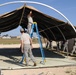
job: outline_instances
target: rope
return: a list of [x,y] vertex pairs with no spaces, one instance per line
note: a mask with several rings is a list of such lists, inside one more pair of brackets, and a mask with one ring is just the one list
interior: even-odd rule
[[19,22],[19,26],[21,24],[24,13],[26,4],[24,4],[24,7],[21,18]]

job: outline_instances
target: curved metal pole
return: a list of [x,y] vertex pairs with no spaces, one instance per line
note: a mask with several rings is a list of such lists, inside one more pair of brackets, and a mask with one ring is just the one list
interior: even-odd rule
[[59,27],[57,27],[60,32],[62,35],[64,39],[65,41],[66,39],[64,35]]
[[76,33],[76,30],[73,25],[66,16],[64,16],[61,12],[54,8],[50,6],[43,3],[31,1],[11,1],[13,2],[9,2],[1,4],[0,5],[1,6],[8,5],[8,4],[21,3],[26,3],[37,4],[47,7],[57,12],[58,13],[68,21],[75,31]]

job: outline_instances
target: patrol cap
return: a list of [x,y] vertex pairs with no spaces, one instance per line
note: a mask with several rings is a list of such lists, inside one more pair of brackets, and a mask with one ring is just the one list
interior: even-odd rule
[[20,30],[21,32],[25,30],[23,29],[22,27]]

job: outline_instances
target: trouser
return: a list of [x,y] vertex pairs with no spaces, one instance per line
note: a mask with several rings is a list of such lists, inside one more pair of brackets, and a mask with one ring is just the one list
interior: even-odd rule
[[76,54],[76,45],[74,47],[73,45],[72,55],[75,51]]
[[30,57],[34,64],[36,62],[31,50],[31,46],[28,44],[24,44],[24,55],[26,59],[26,64],[29,65],[29,64],[28,53]]
[[65,44],[63,50],[63,51],[67,50],[68,52],[68,48],[67,44]]
[[31,22],[30,25],[29,23],[27,27],[28,31],[29,35],[30,34],[32,30],[31,27],[32,29],[31,25],[32,26]]

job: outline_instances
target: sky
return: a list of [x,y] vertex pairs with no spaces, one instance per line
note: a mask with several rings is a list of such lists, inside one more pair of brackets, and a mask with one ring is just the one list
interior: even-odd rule
[[[76,15],[75,17],[76,13],[76,0],[1,0],[0,3],[1,4],[9,2],[18,1],[33,1],[42,3],[50,6],[54,8],[60,12],[68,18],[71,23],[75,26],[76,26],[76,20],[75,22],[76,19]],[[56,18],[64,21],[66,22],[68,21],[59,14],[53,10],[44,6],[43,6],[36,4],[27,4],[26,2],[26,4],[34,7],[40,11],[46,14]],[[25,4],[23,3],[18,3],[14,4],[11,4],[3,6],[0,6],[0,15],[1,15],[7,12],[10,12],[22,6],[23,5]],[[19,27],[13,30],[6,32],[1,33],[1,35],[9,34],[7,35],[11,36],[19,36],[20,34],[20,25]]]

